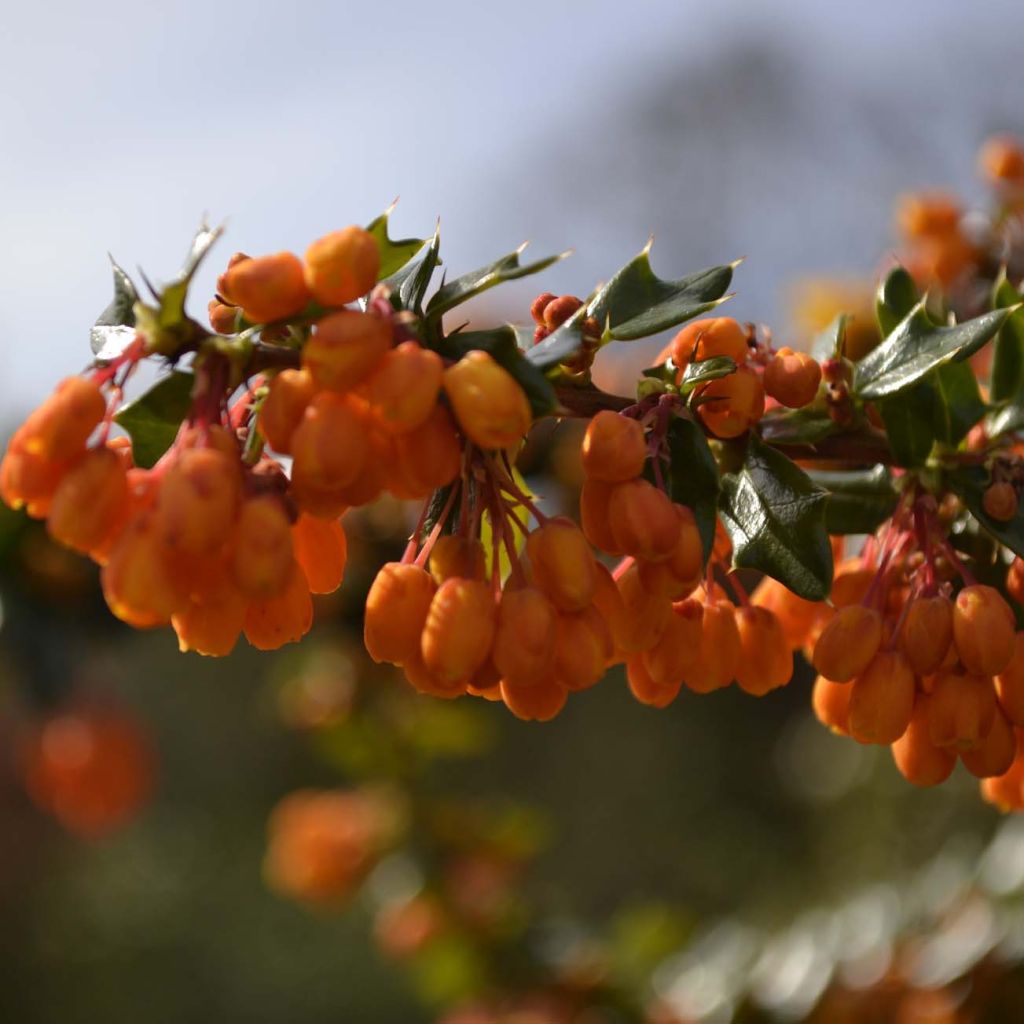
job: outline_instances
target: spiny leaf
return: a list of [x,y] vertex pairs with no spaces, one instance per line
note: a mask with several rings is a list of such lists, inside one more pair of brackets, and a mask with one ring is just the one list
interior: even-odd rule
[[620,270],[590,298],[586,305],[586,317],[595,317],[609,339],[623,341],[644,338],[677,325],[713,309],[727,299],[726,290],[731,282],[734,264],[709,268],[675,281],[659,279],[653,272],[649,258],[651,242],[640,253]]
[[682,394],[687,394],[700,385],[733,373],[736,369],[736,363],[732,358],[725,356],[719,356],[708,359],[690,363],[686,367],[679,388]]
[[898,266],[890,271],[880,284],[876,295],[875,312],[883,338],[893,332],[904,318],[910,314],[919,301],[920,297],[917,287],[912,277],[904,267]]
[[895,395],[914,384],[935,368],[953,359],[965,359],[992,338],[1008,315],[1006,310],[994,311],[957,325],[945,327],[936,325],[929,319],[922,299],[877,348],[867,355],[856,367],[853,392],[862,399],[869,400]]
[[388,230],[389,218],[398,200],[368,225],[366,229],[376,240],[380,254],[380,268],[377,276],[379,281],[390,277],[408,263],[426,244],[427,239],[411,238],[394,240],[389,237]]
[[91,347],[97,362],[108,362],[118,357],[136,338],[134,305],[138,300],[137,290],[129,275],[111,258],[114,286],[114,296],[109,304],[98,317],[90,333]]
[[759,425],[759,432],[764,439],[774,444],[785,445],[814,444],[839,432],[841,428],[831,419],[823,408],[813,407],[806,407],[801,409],[791,410],[774,410],[763,417]]
[[881,400],[877,405],[885,425],[887,438],[897,465],[910,468],[922,465],[930,454],[935,440],[931,407],[932,395],[927,385],[917,385],[912,394]]
[[114,417],[116,422],[127,431],[132,441],[132,451],[135,464],[142,468],[151,468],[170,447],[178,433],[179,427],[191,408],[194,377],[191,372],[173,371],[132,402],[125,405]]
[[759,570],[776,579],[796,594],[808,600],[823,600],[829,594],[833,569],[833,558],[825,523],[826,492],[814,484],[804,472],[786,457],[751,434],[741,472],[723,477],[720,515],[734,545],[734,565]]
[[566,257],[569,253],[564,253],[542,259],[529,264],[521,264],[519,258],[525,248],[525,244],[517,250],[485,266],[472,271],[444,284],[432,297],[427,306],[426,314],[429,321],[436,324],[445,313],[475,296],[499,284],[537,273]]
[[500,365],[512,375],[526,394],[535,417],[550,414],[558,405],[554,387],[541,370],[528,361],[517,342],[517,332],[514,326],[506,325],[491,330],[462,332],[449,335],[439,341],[437,351],[447,358],[457,360],[470,351],[481,350],[488,353]]
[[810,354],[819,362],[824,362],[829,359],[842,357],[845,350],[845,339],[847,324],[850,318],[847,314],[838,314],[827,327],[816,336],[810,347]]
[[[1024,309],[1019,308],[1009,316],[1000,329],[995,341],[991,382],[991,398],[994,403],[1006,402],[1024,405]],[[993,308],[1006,308],[1019,306],[1024,297],[1006,278],[1004,268],[995,284],[993,292]]]
[[710,555],[714,543],[720,482],[717,464],[704,434],[694,421],[678,416],[670,424],[667,441],[671,460],[667,480],[668,492],[673,501],[691,508],[701,537],[705,563]]
[[831,471],[809,470],[808,475],[812,482],[828,492],[825,513],[826,528],[829,534],[871,534],[893,513],[898,501],[898,493],[894,487],[892,475],[885,466],[877,466],[871,469],[859,471]]
[[421,258],[415,262],[410,262],[386,280],[392,291],[392,304],[398,308],[412,310],[418,314],[422,313],[422,303],[435,269],[442,263],[439,256],[440,238],[440,228],[438,224],[426,250]]

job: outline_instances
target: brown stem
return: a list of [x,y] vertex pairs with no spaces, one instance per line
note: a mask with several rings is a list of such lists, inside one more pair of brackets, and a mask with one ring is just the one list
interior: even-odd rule
[[603,410],[620,411],[636,403],[634,399],[606,392],[592,385],[576,386],[555,384],[555,390],[561,409],[561,414],[588,419]]

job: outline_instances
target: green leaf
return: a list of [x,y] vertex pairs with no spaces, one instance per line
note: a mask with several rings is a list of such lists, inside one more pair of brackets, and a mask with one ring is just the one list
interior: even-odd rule
[[578,352],[583,343],[583,322],[586,318],[586,307],[584,304],[575,314],[538,344],[526,350],[526,358],[534,365],[541,369],[548,369],[554,367],[567,360]]
[[650,241],[639,254],[615,274],[608,283],[598,289],[586,304],[586,316],[596,318],[609,339],[624,341],[644,338],[677,325],[711,310],[727,299],[726,290],[731,282],[734,264],[709,268],[675,281],[659,279],[653,272],[649,259],[651,245]]
[[894,267],[880,284],[876,296],[875,311],[883,338],[893,332],[903,319],[909,315],[918,303],[920,298],[916,284],[907,270],[901,266]]
[[[982,399],[976,376],[968,362],[949,362],[938,368],[925,382],[933,391],[933,424],[937,438],[950,445],[958,445],[972,428],[985,414],[987,407]],[[909,394],[907,400],[912,400]]]
[[810,353],[816,361],[821,362],[834,358],[840,358],[844,355],[847,324],[850,318],[847,314],[841,313],[830,323],[828,327],[816,336],[810,347]]
[[396,205],[394,202],[387,210],[368,225],[366,229],[377,241],[380,257],[380,267],[377,277],[378,281],[389,278],[407,264],[426,244],[427,239],[411,238],[393,240],[388,235],[388,220]]
[[900,497],[894,486],[892,475],[885,466],[877,466],[871,469],[851,472],[809,470],[808,475],[812,482],[828,492],[825,513],[826,532],[834,535],[857,534],[871,534],[893,513]]
[[692,419],[676,416],[670,425],[667,436],[670,464],[666,483],[669,495],[674,502],[688,506],[693,512],[701,536],[705,564],[710,554],[714,543],[720,482],[717,464],[704,433]]
[[392,291],[392,303],[396,308],[412,310],[418,314],[422,313],[422,303],[435,269],[442,263],[439,257],[440,237],[438,224],[425,252],[418,261],[408,263],[400,270],[386,279],[385,283],[389,285]]
[[[995,343],[991,379],[991,398],[994,403],[1007,402],[1024,405],[1024,309],[1018,309],[1009,316],[998,332]],[[1024,297],[1006,278],[1004,267],[994,287],[993,296],[993,308],[1006,308],[1019,306]]]
[[136,338],[134,305],[138,300],[137,289],[128,274],[110,256],[114,282],[114,296],[108,305],[98,317],[90,332],[91,347],[97,362],[108,362],[118,357]]
[[933,427],[932,394],[927,385],[920,385],[909,394],[896,398],[884,399],[878,403],[878,408],[884,422],[888,441],[897,464],[904,467],[914,467],[922,465],[929,456],[935,440]]
[[751,434],[743,467],[740,473],[723,477],[720,515],[734,545],[734,565],[759,570],[776,579],[796,594],[808,600],[824,600],[830,591],[833,569],[832,551],[825,525],[826,491],[815,485],[805,472],[784,456]]
[[733,373],[736,369],[736,362],[731,358],[724,355],[687,364],[679,388],[680,392],[685,395],[691,392],[700,385]]
[[545,416],[555,410],[558,404],[554,388],[543,372],[528,360],[518,345],[516,329],[511,324],[489,330],[462,332],[449,335],[441,339],[436,350],[444,357],[457,360],[472,350],[481,350],[491,355],[494,360],[511,374],[526,394],[535,417]]
[[828,415],[825,409],[806,407],[794,410],[775,410],[765,415],[760,422],[759,431],[762,437],[773,444],[784,445],[806,444],[811,445],[839,432],[840,428]]
[[952,360],[967,358],[994,336],[1008,315],[1006,310],[994,311],[957,325],[946,327],[937,326],[929,319],[922,299],[885,339],[856,366],[853,392],[862,399],[869,400],[896,395],[917,382],[934,369]]
[[429,321],[436,324],[445,313],[475,296],[499,284],[537,273],[566,257],[568,253],[548,257],[529,264],[520,264],[519,258],[526,244],[518,249],[486,266],[477,269],[444,284],[432,297],[427,305],[426,314]]
[[1006,546],[1019,556],[1024,557],[1024,502],[1020,505],[1014,518],[1007,522],[1000,522],[989,517],[983,508],[983,496],[991,482],[988,472],[983,466],[964,466],[947,474],[947,481],[952,490],[959,496],[972,515],[982,528],[1000,543]]
[[141,468],[151,468],[170,447],[176,437],[181,424],[191,409],[194,378],[192,372],[172,371],[135,400],[122,407],[113,419],[131,436],[134,463]]

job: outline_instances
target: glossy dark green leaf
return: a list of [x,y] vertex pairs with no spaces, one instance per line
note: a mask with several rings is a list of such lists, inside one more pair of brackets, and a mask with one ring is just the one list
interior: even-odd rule
[[123,406],[114,419],[131,437],[134,463],[141,468],[151,468],[170,447],[191,407],[194,378],[191,372],[173,371],[136,399]]
[[883,338],[893,332],[903,319],[909,315],[920,300],[918,289],[910,273],[903,266],[897,266],[882,280],[876,293],[875,312]]
[[586,317],[586,308],[584,305],[568,320],[538,344],[527,350],[526,356],[529,361],[540,369],[550,369],[569,359],[579,351],[583,342],[583,333],[582,324]]
[[434,323],[438,323],[443,314],[483,292],[499,284],[537,273],[566,257],[568,253],[552,256],[527,264],[521,264],[519,258],[525,246],[487,265],[444,284],[431,298],[426,309],[427,318]]
[[877,466],[868,470],[846,472],[808,470],[811,481],[828,492],[825,510],[825,522],[828,533],[834,535],[871,534],[892,514],[898,502],[899,495],[894,486],[892,475],[885,466]]
[[922,300],[873,351],[858,363],[855,370],[854,393],[862,399],[871,400],[896,395],[916,383],[934,369],[952,360],[966,358],[981,347],[994,336],[1007,316],[1007,310],[997,310],[953,326],[936,326],[928,316]]
[[97,362],[106,362],[117,358],[136,338],[134,305],[138,299],[137,290],[129,275],[111,258],[114,286],[113,299],[98,317],[90,332],[91,347]]
[[723,477],[720,514],[734,545],[734,565],[759,570],[779,581],[800,597],[810,600],[823,600],[830,591],[833,569],[833,557],[825,522],[827,494],[790,460],[752,434],[749,439],[745,460],[740,473]]
[[659,279],[653,272],[649,261],[650,242],[638,255],[621,269],[589,299],[586,305],[586,316],[595,318],[608,337],[614,340],[625,341],[648,337],[712,310],[727,298],[725,293],[731,282],[734,265],[719,266],[703,270],[676,281]]
[[688,418],[676,417],[670,425],[667,438],[670,460],[666,483],[669,495],[675,502],[689,507],[693,512],[702,540],[705,562],[710,555],[714,541],[720,480],[717,465],[705,435],[698,425]]
[[983,466],[966,466],[950,472],[947,477],[948,484],[960,498],[981,527],[999,542],[1009,548],[1019,556],[1024,557],[1024,502],[1020,505],[1014,518],[1007,522],[997,521],[988,516],[983,507],[983,496],[990,483],[989,472]]
[[[933,424],[937,438],[950,445],[958,445],[972,428],[985,414],[987,407],[982,398],[975,374],[969,363],[956,361],[944,364],[931,374],[924,383],[933,390]],[[912,400],[908,394],[907,399]]]
[[392,304],[399,308],[421,312],[423,299],[430,285],[432,276],[436,268],[442,264],[439,256],[440,240],[438,224],[426,250],[419,260],[407,263],[404,267],[385,280],[392,290]]
[[[991,379],[991,400],[996,403],[1007,402],[1024,406],[1024,309],[1019,309],[1010,315],[1000,329],[995,341]],[[1024,297],[1006,278],[1004,269],[995,285],[993,293],[993,308],[1018,307]]]
[[391,239],[388,233],[388,224],[389,218],[394,209],[394,203],[387,210],[368,225],[366,230],[376,239],[380,255],[380,266],[377,277],[379,281],[390,277],[404,267],[423,247],[428,240],[419,238]]
[[513,376],[526,393],[535,417],[543,416],[553,411],[558,405],[553,385],[540,369],[528,361],[518,344],[516,329],[511,324],[489,330],[459,332],[440,339],[436,350],[446,358],[457,360],[470,351],[481,350],[486,352]]
[[736,363],[732,358],[725,356],[720,356],[687,364],[679,389],[682,394],[688,394],[700,385],[733,373],[736,369]]
[[877,406],[885,425],[887,437],[897,465],[904,467],[917,467],[923,464],[931,452],[935,439],[933,426],[932,393],[926,385],[918,385],[911,394],[878,401]]
[[814,444],[839,432],[839,428],[828,415],[826,409],[806,407],[801,409],[791,410],[774,410],[763,417],[759,425],[759,431],[764,439],[774,444],[785,445]]

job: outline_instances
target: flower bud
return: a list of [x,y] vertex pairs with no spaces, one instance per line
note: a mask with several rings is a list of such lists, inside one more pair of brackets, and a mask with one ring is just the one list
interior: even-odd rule
[[560,611],[580,611],[587,607],[593,599],[596,582],[595,560],[586,539],[580,529],[568,519],[556,518],[547,521],[527,535],[526,550],[534,583]]
[[240,590],[251,599],[267,599],[279,594],[285,587],[293,570],[294,563],[291,524],[281,501],[271,494],[247,499],[243,504],[235,528],[235,544],[231,559],[233,577]]
[[1017,752],[1017,738],[1012,725],[1001,711],[997,709],[990,729],[972,750],[961,751],[961,759],[964,765],[971,774],[981,779],[1001,776],[1011,768]]
[[683,371],[689,362],[703,361],[714,357],[725,356],[731,358],[739,365],[745,364],[749,350],[746,330],[735,320],[727,316],[693,321],[682,328],[671,342],[672,358],[676,367]]
[[647,456],[647,445],[643,429],[637,420],[609,410],[604,410],[597,413],[589,423],[581,445],[581,461],[584,472],[589,479],[610,483],[623,482],[641,475]]
[[627,680],[631,693],[641,703],[658,708],[667,707],[679,694],[682,684],[681,678],[677,678],[674,682],[664,683],[656,682],[649,673],[645,657],[641,655],[632,655],[627,662]]
[[1024,604],[1024,560],[1016,556],[1010,566],[1006,579],[1006,589],[1011,598],[1019,604]]
[[849,682],[861,674],[875,657],[882,640],[882,626],[881,619],[877,612],[862,605],[852,605],[838,610],[824,628],[815,645],[812,662],[818,673],[835,682]]
[[697,389],[696,396],[701,400],[696,413],[704,425],[714,436],[724,439],[737,437],[748,431],[762,417],[764,410],[764,387],[758,374],[750,367],[740,366],[735,372],[712,381]]
[[171,623],[177,635],[181,652],[194,651],[200,655],[222,657],[230,654],[242,632],[249,601],[232,580],[224,578],[214,587],[207,590],[200,599],[191,599],[179,610],[172,615]]
[[815,680],[812,693],[812,707],[816,716],[820,722],[832,731],[841,735],[849,735],[849,706],[852,687],[844,684],[835,683],[820,675]]
[[115,616],[136,628],[146,628],[168,622],[173,612],[184,606],[186,597],[176,583],[165,560],[165,549],[152,515],[144,515],[131,522],[112,549],[109,559],[101,573],[101,582],[106,602]]
[[168,468],[161,481],[156,508],[156,524],[163,542],[170,548],[189,554],[200,555],[212,552],[226,541],[233,526],[241,495],[241,475],[238,461],[213,448],[191,448],[180,452]]
[[643,478],[637,478],[616,485],[610,494],[608,508],[608,524],[618,548],[627,554],[653,562],[669,559],[679,543],[683,524],[672,502],[665,493]]
[[1020,729],[1014,729],[1017,753],[1009,770],[1002,775],[994,778],[987,778],[982,781],[980,787],[982,798],[1005,812],[1024,809],[1024,744],[1021,739],[1024,734]]
[[312,602],[308,584],[302,570],[293,562],[291,572],[282,590],[272,597],[255,601],[249,605],[244,622],[244,633],[250,644],[260,650],[275,650],[288,643],[297,642],[311,629],[313,614]]
[[927,705],[930,698],[920,694],[916,699],[910,723],[903,735],[892,744],[891,749],[896,766],[906,780],[917,786],[928,787],[940,784],[950,776],[956,764],[956,753],[933,745],[929,734]]
[[208,303],[208,320],[214,332],[223,335],[235,334],[239,310],[236,306],[223,303],[215,298]]
[[735,615],[740,644],[740,653],[735,675],[738,684],[746,693],[761,697],[772,690],[787,684],[793,676],[793,658],[780,622],[772,612],[764,608],[749,605],[737,609]]
[[468,353],[457,363],[444,371],[443,384],[460,427],[469,440],[486,450],[510,448],[528,432],[532,422],[532,413],[526,395],[512,375],[483,351],[475,350]]
[[567,698],[567,691],[555,679],[553,675],[548,675],[541,680],[528,686],[517,687],[504,680],[500,684],[501,696],[509,710],[518,718],[529,721],[548,721],[556,717],[565,705]]
[[823,607],[820,603],[808,601],[795,595],[782,584],[767,575],[753,591],[751,599],[753,604],[768,609],[774,613],[780,622],[788,644],[792,651],[803,647],[815,626],[822,616]]
[[701,638],[698,656],[691,666],[684,671],[684,681],[688,688],[698,693],[706,693],[729,685],[734,678],[738,667],[741,646],[733,605],[726,600],[710,600],[704,605]]
[[781,404],[789,408],[798,408],[808,405],[816,397],[822,378],[821,368],[817,361],[806,353],[783,347],[772,357],[765,368],[763,382],[766,393]]
[[1018,498],[1016,490],[1010,482],[998,481],[989,485],[982,496],[982,506],[984,511],[989,517],[998,522],[1005,523],[1010,521],[1016,516],[1018,508]]
[[60,382],[50,396],[28,416],[11,439],[10,450],[38,457],[49,462],[65,463],[80,456],[90,436],[106,414],[106,401],[99,385],[93,380],[81,377],[69,377]]
[[617,583],[623,606],[623,615],[620,627],[615,634],[616,645],[624,654],[645,651],[654,645],[667,625],[673,607],[669,599],[660,594],[648,591],[644,586],[635,564],[620,576]]
[[337,392],[349,391],[363,381],[376,369],[391,348],[392,330],[389,322],[376,314],[347,309],[343,309],[319,319],[311,337],[302,350],[302,365],[309,372],[317,387]]
[[860,743],[894,744],[904,733],[909,725],[913,713],[915,698],[915,682],[913,672],[901,651],[879,651],[864,670],[858,674],[851,687],[848,715],[850,735]]
[[431,602],[421,640],[421,651],[425,667],[444,683],[467,682],[483,664],[490,652],[495,631],[496,609],[490,586],[478,580],[451,578],[440,585]]
[[941,193],[918,193],[902,197],[897,205],[896,217],[899,228],[906,238],[913,240],[943,238],[955,233],[958,229],[961,216],[961,210],[958,202],[954,197]]
[[310,293],[320,304],[329,307],[345,305],[368,293],[376,283],[380,267],[380,252],[375,238],[363,228],[354,225],[331,233],[312,243],[306,251],[304,262],[305,281]]
[[1008,185],[1019,186],[1024,183],[1024,150],[1018,140],[1011,136],[1001,135],[988,139],[979,152],[978,166],[982,176],[994,185]]
[[390,486],[404,496],[415,498],[425,498],[436,489],[450,483],[458,476],[461,469],[462,449],[451,415],[444,406],[436,405],[428,417],[415,431],[400,435],[395,440],[396,464],[392,467],[393,477]]
[[394,434],[404,434],[419,427],[428,417],[436,404],[442,381],[443,363],[437,353],[422,347],[414,341],[407,341],[386,353],[366,383],[366,394],[378,422],[385,431]]
[[991,729],[997,710],[994,687],[991,679],[977,675],[963,675],[951,672],[942,672],[935,678],[929,696],[928,713],[929,735],[936,746],[962,751],[975,749]]
[[347,538],[342,524],[337,519],[324,519],[301,513],[292,528],[292,543],[295,558],[305,575],[312,594],[329,594],[337,590],[342,581],[347,560]]
[[118,526],[121,509],[128,499],[127,469],[121,457],[107,446],[89,451],[84,458],[66,473],[54,492],[46,527],[53,538],[66,546],[85,553],[100,546],[114,528]]
[[245,318],[254,323],[267,323],[288,318],[304,310],[310,298],[304,279],[302,262],[292,252],[281,253],[246,259],[230,267],[225,278],[226,292],[224,296],[242,308]]
[[347,506],[347,496],[342,493],[345,487],[355,482],[367,461],[367,442],[363,421],[347,398],[322,391],[311,402],[292,438],[292,488],[296,501],[303,510],[327,518],[339,515]]
[[907,610],[900,639],[905,654],[914,672],[923,676],[934,674],[942,665],[952,643],[953,633],[953,614],[952,603],[944,596],[914,598]]
[[520,589],[505,589],[498,607],[497,620],[491,657],[499,676],[515,687],[528,686],[542,681],[551,671],[555,654],[557,614],[553,605],[537,588],[525,587]]
[[284,369],[270,381],[267,393],[259,408],[258,417],[259,428],[270,447],[281,454],[290,454],[292,437],[301,422],[306,409],[316,393],[316,386],[307,370]]
[[686,600],[675,605],[665,627],[657,641],[651,648],[641,654],[646,675],[659,686],[679,685],[682,681],[685,673],[695,665],[699,657],[703,625],[704,608],[699,602]]
[[609,570],[601,562],[595,562],[595,587],[593,603],[608,627],[611,634],[616,652],[621,649],[621,638],[626,630],[626,614],[622,596]]
[[579,612],[558,612],[556,623],[556,638],[554,658],[554,677],[559,684],[570,691],[581,691],[594,685],[602,679],[614,653],[612,636],[608,626],[595,607],[591,605]]
[[416,565],[391,562],[382,566],[372,584],[366,600],[364,620],[364,640],[367,651],[374,661],[401,665],[419,656],[421,637],[436,589],[435,582],[426,570]]
[[998,591],[987,585],[977,584],[964,587],[956,597],[953,613],[953,633],[958,655],[968,672],[984,676],[993,676],[1003,671],[1013,656],[1015,645],[1015,621],[1012,611]]

